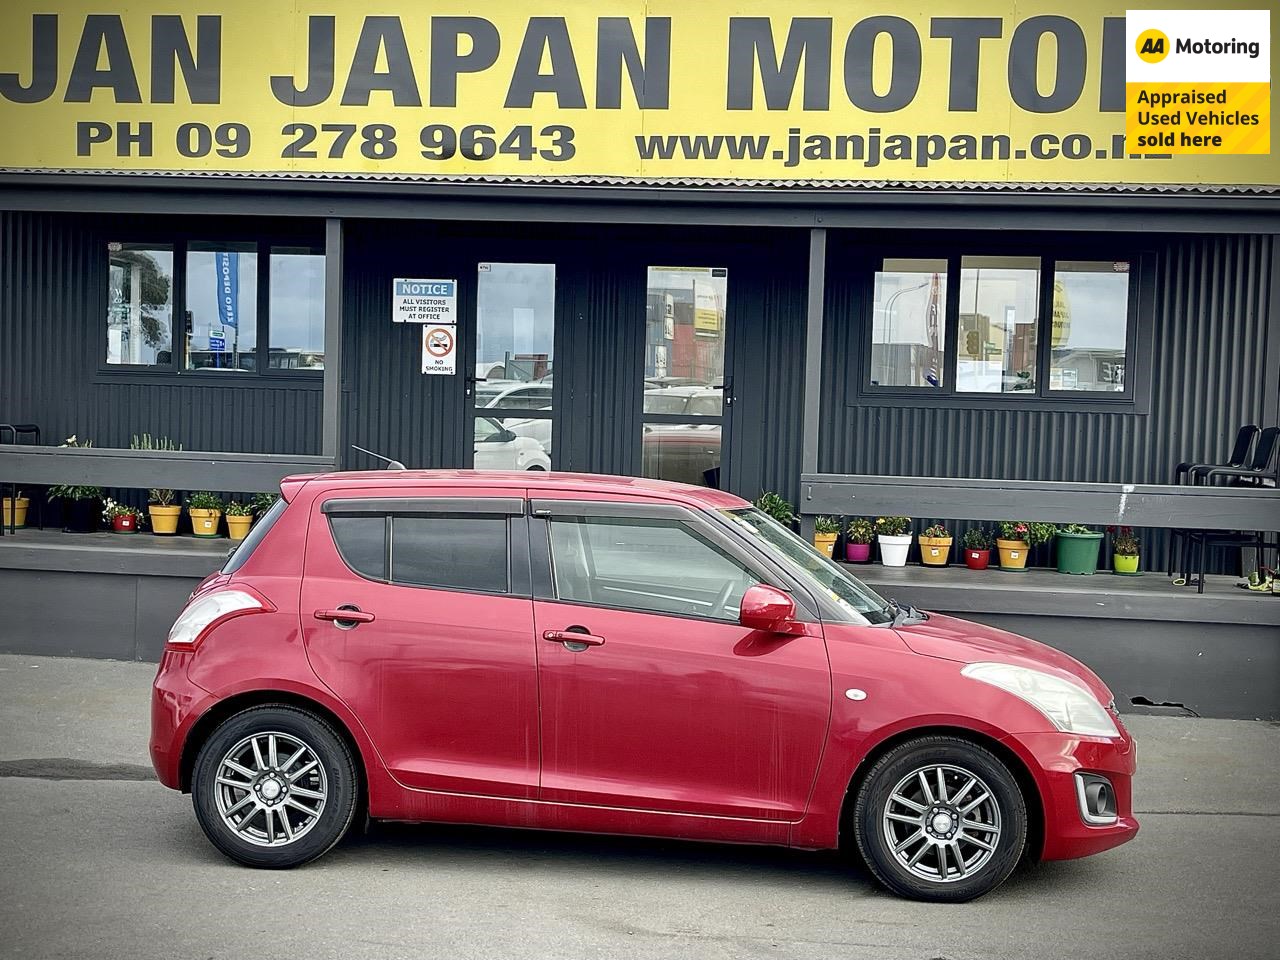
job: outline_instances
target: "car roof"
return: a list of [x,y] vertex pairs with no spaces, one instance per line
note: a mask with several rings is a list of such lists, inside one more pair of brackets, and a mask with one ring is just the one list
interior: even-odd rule
[[508,487],[527,489],[530,496],[537,496],[539,490],[578,492],[585,494],[600,493],[639,495],[675,501],[707,509],[738,508],[749,505],[745,500],[727,492],[693,485],[648,478],[551,471],[402,470],[372,470],[368,471],[344,471],[320,474],[290,476],[281,481],[282,488],[287,485],[295,491],[302,486],[321,485],[325,490],[364,486],[374,483],[387,487],[443,487],[474,486],[480,488]]

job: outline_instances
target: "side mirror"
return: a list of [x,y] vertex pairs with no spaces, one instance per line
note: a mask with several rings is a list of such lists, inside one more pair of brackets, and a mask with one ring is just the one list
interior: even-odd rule
[[740,607],[739,621],[742,626],[750,629],[778,633],[793,633],[797,625],[795,621],[796,611],[794,600],[786,593],[774,587],[763,584],[756,584],[747,589],[743,596]]

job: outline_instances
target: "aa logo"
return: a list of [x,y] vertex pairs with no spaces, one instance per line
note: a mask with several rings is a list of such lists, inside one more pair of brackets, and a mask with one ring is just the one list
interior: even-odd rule
[[1158,29],[1151,29],[1144,31],[1136,40],[1136,51],[1140,59],[1148,63],[1156,63],[1162,61],[1168,54],[1170,42],[1168,37]]

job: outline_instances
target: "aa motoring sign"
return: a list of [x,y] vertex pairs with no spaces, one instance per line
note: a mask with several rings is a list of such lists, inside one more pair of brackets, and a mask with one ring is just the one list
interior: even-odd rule
[[[104,0],[50,4],[44,0],[4,0],[0,17],[0,168],[19,169],[504,176],[670,179],[902,180],[1277,183],[1278,162],[1269,155],[1200,157],[1141,154],[1125,140],[1126,25],[1124,4],[1089,0],[901,3],[890,0],[529,0],[481,3],[339,0]],[[1160,7],[1212,6],[1162,1]]]

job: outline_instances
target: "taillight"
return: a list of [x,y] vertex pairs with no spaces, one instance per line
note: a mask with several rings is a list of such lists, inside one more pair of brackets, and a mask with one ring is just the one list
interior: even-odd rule
[[274,608],[267,600],[256,593],[242,588],[213,590],[190,603],[181,613],[171,628],[166,642],[173,645],[189,646],[197,642],[206,631],[214,625],[237,616],[273,610]]

